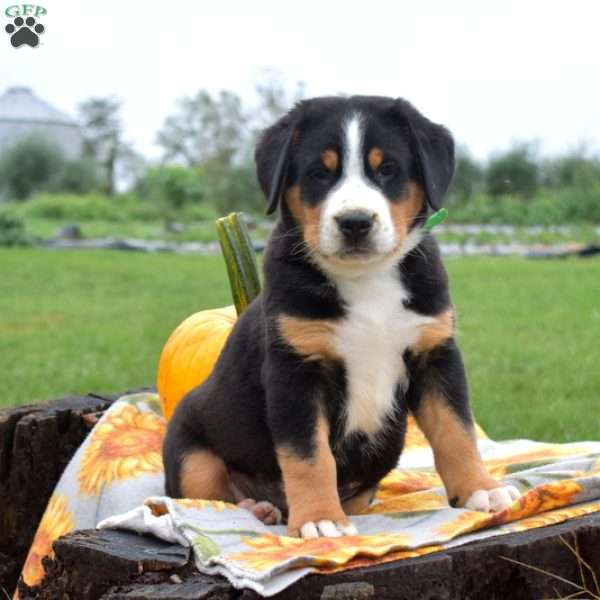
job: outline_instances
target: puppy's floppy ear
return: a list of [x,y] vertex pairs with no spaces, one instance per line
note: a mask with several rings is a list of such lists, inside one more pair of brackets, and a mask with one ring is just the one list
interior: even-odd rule
[[433,210],[439,210],[441,202],[450,185],[455,170],[454,141],[449,131],[444,127],[430,121],[420,113],[409,103],[402,99],[396,99],[395,104],[396,110],[400,112],[408,128],[414,153],[428,203]]
[[284,193],[290,164],[291,152],[297,126],[300,119],[301,106],[298,105],[273,125],[263,131],[255,150],[255,161],[257,169],[257,174],[260,185],[267,199],[267,214],[274,213]]

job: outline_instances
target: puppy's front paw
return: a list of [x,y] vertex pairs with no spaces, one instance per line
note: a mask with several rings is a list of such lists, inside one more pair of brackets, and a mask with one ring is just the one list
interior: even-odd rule
[[506,485],[487,490],[477,490],[471,494],[464,506],[466,509],[485,512],[498,512],[507,508],[521,495],[517,488],[511,485]]
[[305,506],[298,509],[291,509],[288,521],[288,534],[291,536],[298,536],[307,539],[312,539],[320,537],[339,537],[344,536],[357,535],[357,531],[355,527],[348,518],[341,507],[342,506],[327,506],[313,507],[309,511]]
[[312,539],[320,537],[330,537],[353,536],[358,534],[356,527],[349,520],[341,521],[321,520],[316,522],[310,521],[307,522],[302,525],[299,532],[301,537],[307,539]]

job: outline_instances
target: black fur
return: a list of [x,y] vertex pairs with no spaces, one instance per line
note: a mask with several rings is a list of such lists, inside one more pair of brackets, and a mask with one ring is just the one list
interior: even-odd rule
[[[340,132],[344,118],[353,110],[366,116],[365,145],[381,147],[392,162],[391,174],[384,176],[365,163],[365,173],[391,202],[397,202],[411,180],[423,186],[429,206],[437,208],[449,184],[454,166],[453,141],[446,129],[427,120],[404,100],[361,96],[348,98],[320,98],[300,103],[287,116],[265,131],[256,149],[257,176],[269,203],[269,213],[280,207],[280,217],[269,242],[264,261],[265,288],[237,322],[209,379],[182,399],[170,423],[164,448],[167,494],[181,496],[179,480],[181,459],[192,449],[209,448],[221,457],[251,498],[271,500],[286,510],[275,448],[285,444],[306,460],[313,454],[312,441],[318,410],[325,410],[330,426],[330,444],[337,464],[340,495],[343,500],[373,487],[394,467],[402,450],[407,410],[416,410],[422,393],[432,386],[440,387],[459,416],[470,423],[466,382],[460,353],[452,340],[425,357],[405,355],[410,384],[397,389],[395,409],[373,443],[364,434],[343,435],[343,412],[346,399],[346,374],[344,364],[302,360],[279,336],[276,319],[282,314],[313,319],[343,319],[347,310],[333,281],[298,248],[302,248],[302,231],[283,198],[287,189],[296,184],[302,186],[302,200],[313,207],[323,200],[339,178],[341,172],[325,172],[317,160],[324,147],[342,152]],[[426,233],[422,242],[397,267],[398,276],[411,295],[406,307],[425,315],[437,315],[451,305],[447,278],[435,240]],[[413,227],[422,226],[428,210],[424,207]]]

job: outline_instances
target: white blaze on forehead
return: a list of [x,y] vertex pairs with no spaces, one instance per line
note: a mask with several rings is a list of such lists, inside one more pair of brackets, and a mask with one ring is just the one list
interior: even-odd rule
[[374,216],[374,224],[370,237],[371,244],[376,255],[388,253],[393,249],[396,243],[395,231],[388,202],[380,189],[368,179],[364,171],[364,118],[359,114],[352,114],[343,126],[343,144],[344,148],[341,179],[330,192],[324,202],[320,230],[320,250],[325,256],[337,254],[343,247],[343,237],[339,230],[336,218],[347,212],[357,210],[364,211]]
[[364,177],[363,168],[363,141],[364,133],[363,122],[360,115],[355,114],[346,122],[344,134],[344,174],[346,177],[353,176]]

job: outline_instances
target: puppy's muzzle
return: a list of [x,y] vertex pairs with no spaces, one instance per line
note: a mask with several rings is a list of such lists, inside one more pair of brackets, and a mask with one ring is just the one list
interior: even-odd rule
[[353,210],[341,214],[335,217],[338,228],[343,237],[345,243],[350,246],[355,246],[366,240],[374,225],[375,215],[361,210]]

